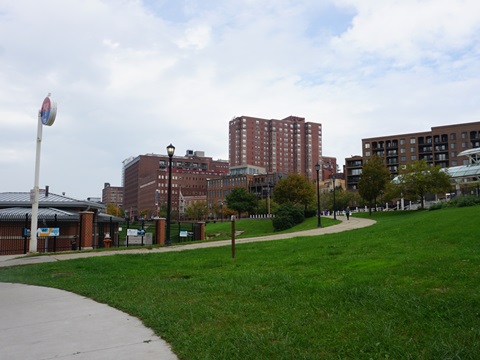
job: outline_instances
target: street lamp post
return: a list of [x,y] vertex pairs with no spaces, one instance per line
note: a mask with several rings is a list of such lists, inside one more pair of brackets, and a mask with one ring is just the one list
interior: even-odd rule
[[332,175],[333,183],[333,206],[334,216],[334,220],[336,220],[336,174],[334,174]]
[[221,223],[222,221],[223,223],[223,205],[224,205],[222,201],[219,202],[220,208]]
[[166,230],[166,242],[165,240],[166,245],[171,245],[170,233],[171,211],[171,204],[172,182],[171,184],[172,176],[171,177],[172,170],[172,158],[174,154],[175,148],[171,143],[167,148],[167,153],[169,157],[168,174],[168,188],[167,207]]
[[320,201],[319,182],[319,171],[321,166],[318,162],[315,166],[317,179],[317,220],[317,227],[322,227],[321,223],[320,206]]

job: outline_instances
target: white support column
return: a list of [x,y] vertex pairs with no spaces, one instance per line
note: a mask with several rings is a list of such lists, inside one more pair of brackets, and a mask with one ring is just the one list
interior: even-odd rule
[[42,133],[43,125],[41,119],[40,111],[39,110],[38,118],[37,139],[36,146],[36,150],[35,173],[34,179],[33,198],[32,203],[31,226],[30,236],[29,251],[31,253],[37,253],[37,232],[38,218],[39,196],[39,184],[40,162],[40,158],[42,137]]

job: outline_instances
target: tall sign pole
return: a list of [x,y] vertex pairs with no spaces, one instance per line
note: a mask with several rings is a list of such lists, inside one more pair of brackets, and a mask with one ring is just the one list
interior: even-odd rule
[[37,232],[38,218],[39,196],[39,184],[40,162],[41,145],[43,125],[50,126],[54,123],[57,109],[56,102],[50,98],[51,94],[49,93],[47,97],[43,100],[42,106],[38,113],[38,122],[37,133],[36,150],[35,173],[32,201],[32,207],[31,226],[30,237],[29,252],[33,253],[37,252]]

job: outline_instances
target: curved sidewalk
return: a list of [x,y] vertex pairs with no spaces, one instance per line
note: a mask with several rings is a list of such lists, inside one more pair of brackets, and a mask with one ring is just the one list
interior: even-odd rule
[[[154,253],[161,252],[183,251],[204,248],[227,246],[231,244],[231,240],[222,240],[218,241],[213,241],[182,245],[175,245],[167,247],[146,248],[146,247],[114,251],[68,253],[68,254],[57,253],[49,255],[35,256],[23,256],[19,255],[5,256],[0,256],[0,267],[7,266],[25,265],[38,263],[59,261],[80,258],[99,256],[106,256],[120,254]],[[376,223],[374,220],[361,218],[350,217],[350,220],[345,220],[343,216],[339,216],[338,219],[343,221],[339,224],[323,228],[318,228],[297,232],[277,234],[250,238],[244,238],[236,239],[234,243],[239,244],[263,241],[278,240],[303,236],[318,236],[326,234],[336,233],[370,226]]]
[[[38,360],[57,359],[88,360],[113,359],[120,360],[143,359],[178,360],[177,356],[172,352],[168,344],[143,325],[138,319],[113,308],[67,291],[44,287],[0,282],[0,358],[12,360]],[[226,240],[149,249],[143,248],[121,251],[78,253],[30,257],[0,256],[0,266],[25,265],[86,257],[157,252],[183,251],[210,247],[227,246],[231,244],[231,240]],[[291,238],[301,236],[317,236],[360,228],[372,225],[376,222],[368,219],[351,218],[339,224],[325,228],[318,228],[306,231],[253,238],[237,239],[236,244]]]
[[144,359],[174,360],[178,359],[167,343],[147,328],[136,318],[108,306],[69,292],[52,288],[0,282],[0,358],[11,360],[36,360],[59,359],[92,360],[110,359],[121,360]]

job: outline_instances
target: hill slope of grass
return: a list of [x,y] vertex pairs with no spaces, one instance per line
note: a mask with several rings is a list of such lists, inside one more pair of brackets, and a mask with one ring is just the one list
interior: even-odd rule
[[138,317],[173,346],[173,350],[183,359],[477,359],[480,352],[480,243],[478,236],[480,206],[429,212],[396,212],[373,214],[378,224],[368,228],[317,237],[301,237],[287,240],[239,245],[236,260],[231,260],[229,247],[170,253],[143,255],[120,255],[0,269],[0,280],[50,286],[69,290],[108,304]]

